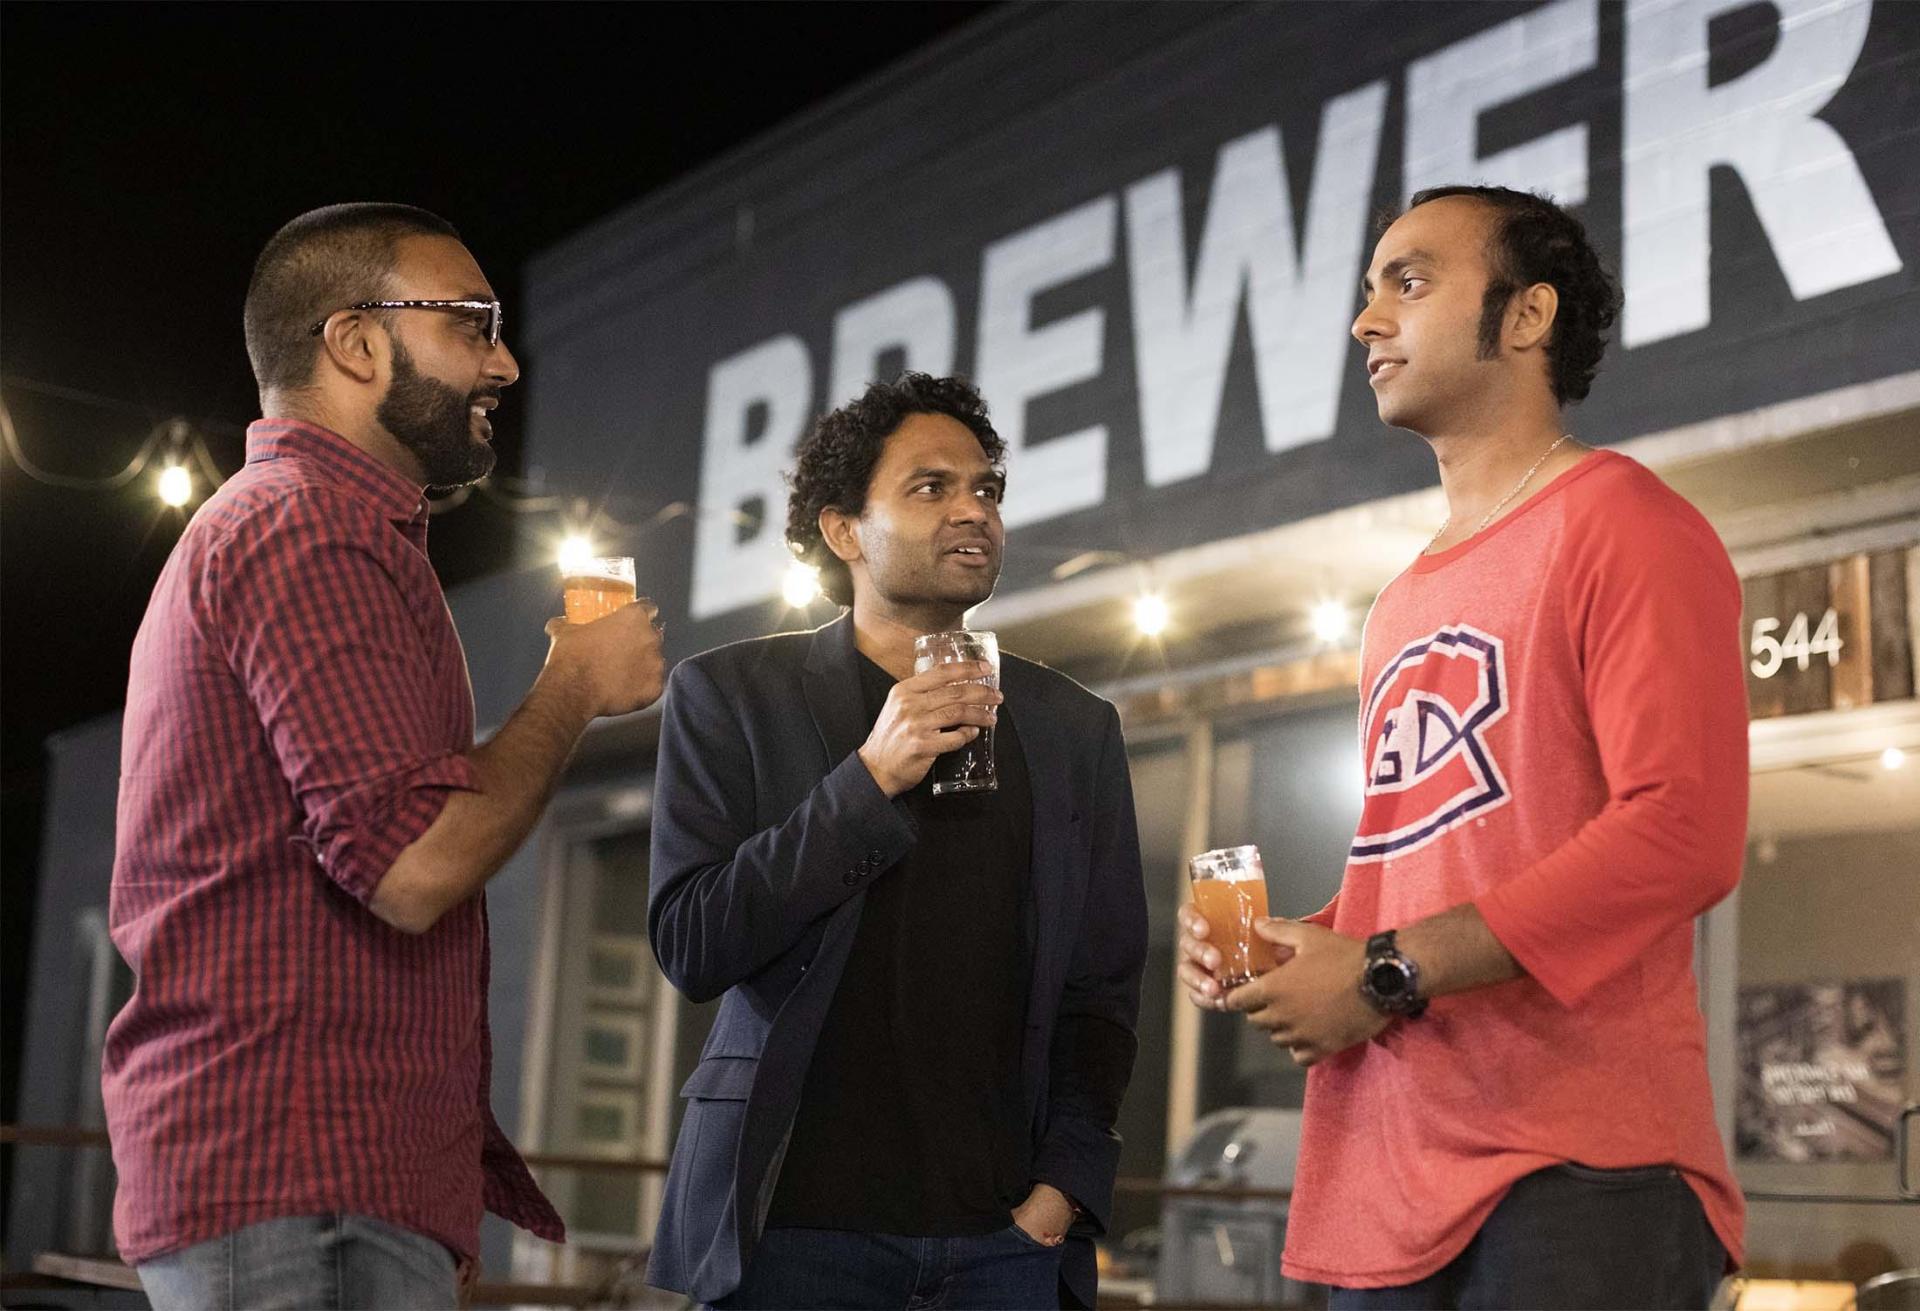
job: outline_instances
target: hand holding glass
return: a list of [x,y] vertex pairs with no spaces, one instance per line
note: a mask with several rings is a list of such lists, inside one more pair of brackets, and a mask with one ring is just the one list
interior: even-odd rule
[[[994,730],[990,725],[964,746],[939,756],[932,767],[932,793],[936,796],[998,790],[993,738]],[[996,633],[988,631],[958,630],[924,635],[915,639],[915,675],[925,673],[941,664],[983,661],[991,666],[993,674],[978,681],[998,690],[1000,664]]]
[[1246,845],[1209,851],[1189,859],[1189,869],[1196,908],[1209,924],[1208,940],[1221,952],[1222,961],[1216,976],[1224,987],[1236,987],[1277,965],[1272,945],[1252,931],[1255,920],[1268,917],[1268,902],[1262,862],[1257,846]]

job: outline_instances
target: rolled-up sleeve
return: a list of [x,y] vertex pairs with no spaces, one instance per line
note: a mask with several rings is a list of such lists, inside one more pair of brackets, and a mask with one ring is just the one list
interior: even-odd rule
[[413,563],[402,552],[414,550],[376,511],[333,497],[295,495],[275,507],[272,530],[225,542],[209,558],[210,612],[230,667],[243,684],[301,819],[301,833],[327,875],[357,901],[365,903],[397,856],[436,820],[452,792],[476,788],[467,741],[452,740],[424,624],[445,622],[444,614],[420,615],[403,578]]
[[377,779],[317,803],[308,810],[304,830],[328,876],[363,905],[402,850],[419,838],[437,820],[451,792],[475,789],[473,770],[463,754],[449,754],[427,761],[401,776]]

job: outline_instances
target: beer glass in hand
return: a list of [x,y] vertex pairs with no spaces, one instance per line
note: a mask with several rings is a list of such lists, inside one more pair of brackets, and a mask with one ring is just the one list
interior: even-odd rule
[[577,624],[588,623],[612,613],[637,599],[635,564],[633,557],[599,557],[573,561],[563,566],[563,594],[567,622]]
[[[989,725],[968,744],[938,757],[931,768],[932,792],[934,796],[998,790],[993,738],[995,730]],[[964,662],[987,662],[993,674],[978,681],[998,690],[1000,665],[996,633],[986,631],[960,630],[923,635],[915,639],[915,675],[925,673],[941,664]]]
[[1231,989],[1276,966],[1272,945],[1252,931],[1255,920],[1268,917],[1267,889],[1260,855],[1256,846],[1247,845],[1205,852],[1190,859],[1189,868],[1196,909],[1209,923],[1208,941],[1220,951],[1222,959],[1217,977],[1222,986]]

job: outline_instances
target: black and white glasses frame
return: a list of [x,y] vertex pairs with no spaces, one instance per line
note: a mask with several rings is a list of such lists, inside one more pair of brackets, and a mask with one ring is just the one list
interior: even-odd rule
[[[503,305],[497,300],[463,299],[447,299],[371,301],[356,303],[334,313],[380,309],[424,309],[444,311],[482,311],[486,316],[482,330],[490,346],[498,346],[503,326]],[[323,319],[311,325],[310,335],[317,336],[324,331],[327,320]]]

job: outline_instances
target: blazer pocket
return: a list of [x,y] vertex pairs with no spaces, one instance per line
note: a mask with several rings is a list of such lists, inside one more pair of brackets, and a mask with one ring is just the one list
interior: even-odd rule
[[757,1071],[758,1059],[741,1057],[708,1057],[701,1062],[680,1090],[680,1097],[710,1100],[748,1100]]
[[709,1057],[702,1061],[680,1090],[687,1103],[673,1154],[666,1205],[674,1219],[674,1232],[657,1235],[656,1240],[678,1254],[683,1279],[695,1279],[711,1252],[728,1247],[735,1239],[727,1220],[735,1186],[734,1172],[747,1111],[747,1103],[758,1064],[757,1058]]

